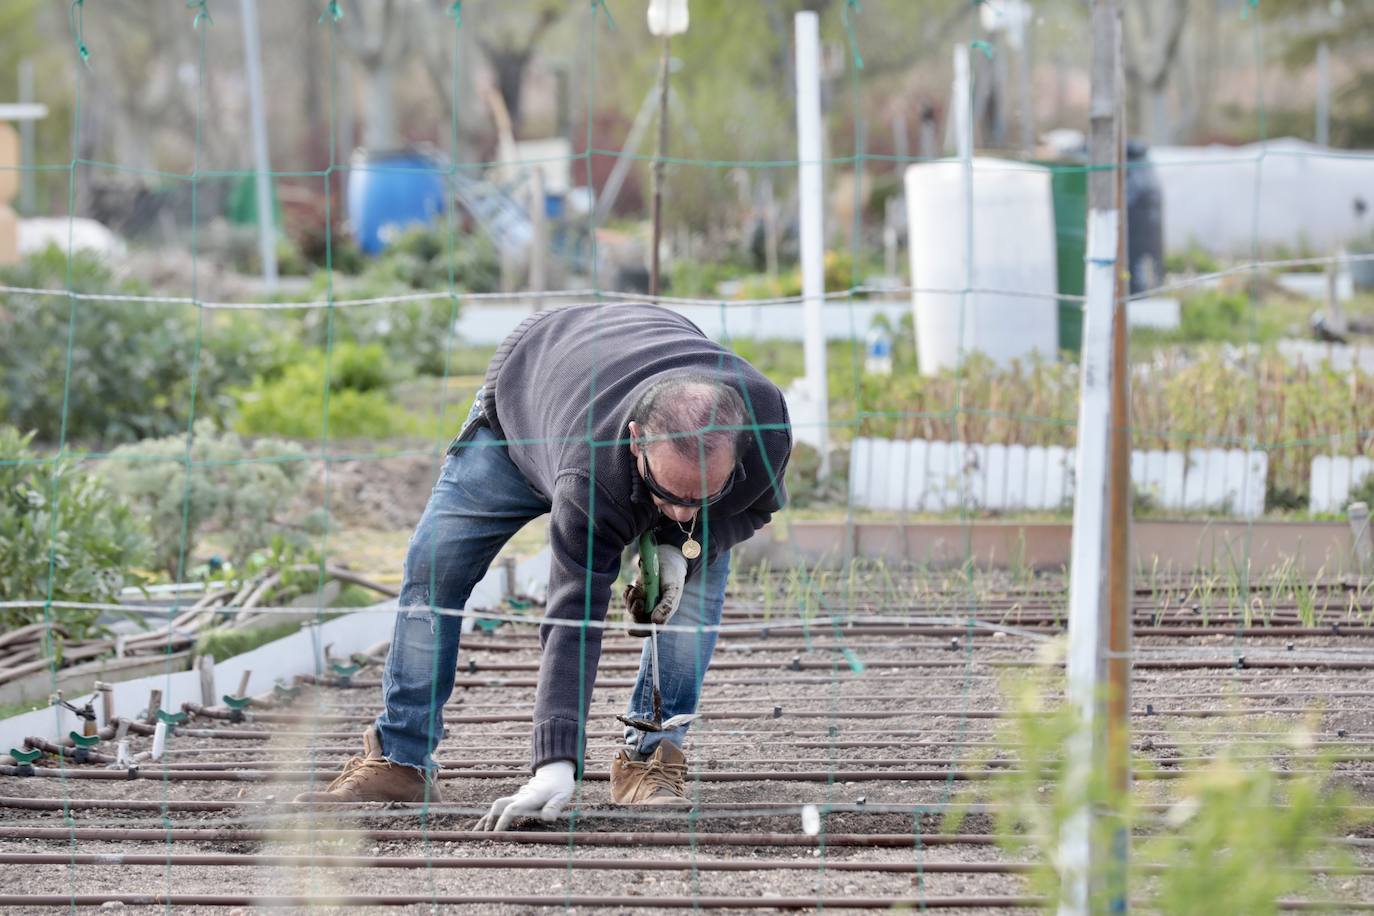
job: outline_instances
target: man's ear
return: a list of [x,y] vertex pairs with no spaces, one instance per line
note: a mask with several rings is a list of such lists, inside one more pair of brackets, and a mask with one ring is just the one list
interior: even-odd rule
[[632,454],[636,459],[639,457],[641,449],[639,442],[641,431],[639,425],[634,421],[629,421],[628,430],[630,441],[629,447]]

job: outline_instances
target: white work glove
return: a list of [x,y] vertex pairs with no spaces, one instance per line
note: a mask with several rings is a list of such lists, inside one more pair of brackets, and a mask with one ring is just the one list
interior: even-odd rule
[[492,805],[488,813],[476,823],[474,830],[504,831],[514,818],[538,816],[547,823],[556,820],[575,790],[575,767],[571,761],[559,760],[546,763],[537,768],[534,775],[515,795],[499,798]]
[[[652,623],[665,625],[677,610],[682,599],[687,573],[687,562],[680,549],[669,545],[662,545],[658,547],[659,571],[659,602],[651,611]],[[632,618],[636,623],[649,624],[650,615],[646,615],[644,607],[645,597],[642,569],[633,584],[625,587],[624,600]],[[630,635],[649,635],[632,627]]]

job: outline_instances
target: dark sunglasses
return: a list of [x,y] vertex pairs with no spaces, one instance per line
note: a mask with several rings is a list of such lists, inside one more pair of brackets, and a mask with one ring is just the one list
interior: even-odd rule
[[729,477],[720,490],[704,499],[685,499],[664,489],[653,478],[646,450],[640,454],[643,459],[643,471],[642,478],[651,492],[660,499],[673,505],[690,508],[695,508],[703,505],[709,506],[719,501],[729,494],[737,482],[747,478],[742,463],[736,464]]

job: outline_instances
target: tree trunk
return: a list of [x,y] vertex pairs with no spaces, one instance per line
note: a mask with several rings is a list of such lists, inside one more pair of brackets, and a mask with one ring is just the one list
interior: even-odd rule
[[1173,134],[1170,114],[1168,93],[1165,85],[1159,84],[1148,88],[1149,110],[1149,131],[1148,135],[1152,146],[1167,145],[1173,141]]
[[368,152],[374,152],[393,149],[397,146],[397,141],[392,68],[388,65],[366,67],[363,78],[366,109],[366,120],[363,133],[363,143]]
[[497,86],[510,117],[513,133],[518,137],[520,133],[521,121],[521,97],[523,81],[531,54],[533,48],[518,50],[487,48],[487,56],[496,74]]

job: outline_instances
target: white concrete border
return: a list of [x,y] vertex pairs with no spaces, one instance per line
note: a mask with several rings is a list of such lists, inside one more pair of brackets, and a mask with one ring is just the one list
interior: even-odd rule
[[[289,682],[298,675],[323,673],[326,646],[333,657],[348,657],[391,637],[392,615],[364,610],[318,624],[308,624],[296,633],[214,665],[216,696],[236,692],[243,671],[252,671],[248,693],[264,693],[276,682]],[[163,692],[162,709],[175,712],[186,702],[201,703],[199,672],[192,670],[142,677],[113,685],[114,708],[119,716],[132,717],[145,709],[150,691],[159,688]],[[21,748],[25,737],[34,736],[57,742],[82,726],[79,718],[61,707],[42,709],[0,720],[0,756],[15,748]],[[503,569],[494,565],[474,589],[466,606],[476,609],[498,605],[503,596]],[[548,547],[517,566],[517,579],[519,583],[546,582],[550,563]],[[395,607],[395,600],[378,605]]]

